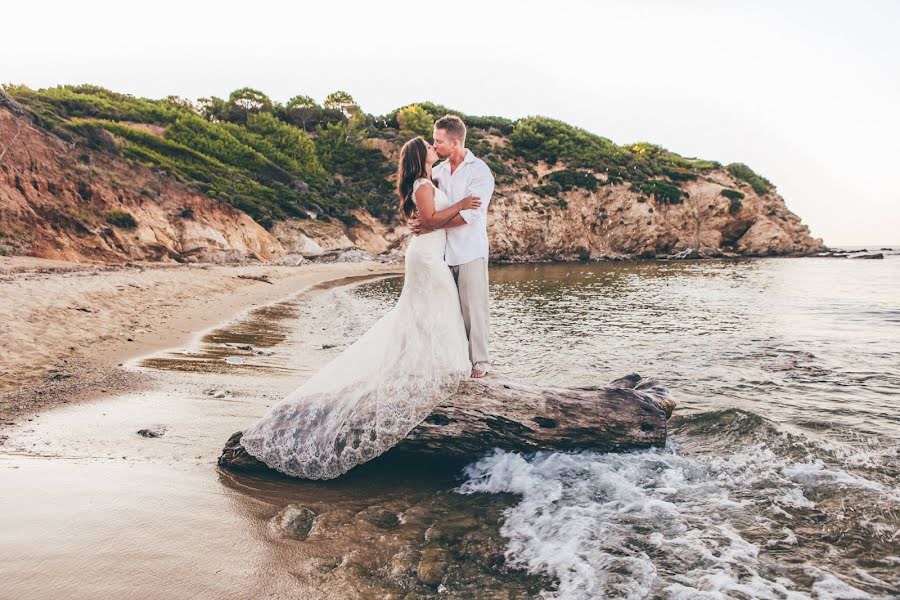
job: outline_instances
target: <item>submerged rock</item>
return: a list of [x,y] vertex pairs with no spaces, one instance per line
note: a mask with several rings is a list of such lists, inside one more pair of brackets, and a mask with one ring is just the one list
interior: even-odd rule
[[455,543],[462,539],[469,532],[478,528],[479,524],[473,516],[465,515],[457,515],[452,517],[439,520],[426,530],[425,537],[426,541],[444,543]]
[[397,514],[382,507],[378,506],[372,506],[360,512],[358,516],[367,522],[381,529],[391,529],[398,526],[401,523]]
[[443,580],[447,571],[449,560],[447,551],[439,547],[430,547],[423,550],[416,571],[417,577],[421,583],[431,586],[438,586]]
[[316,519],[316,514],[308,508],[299,504],[290,504],[269,520],[269,528],[271,533],[276,536],[294,539],[302,541],[307,539]]

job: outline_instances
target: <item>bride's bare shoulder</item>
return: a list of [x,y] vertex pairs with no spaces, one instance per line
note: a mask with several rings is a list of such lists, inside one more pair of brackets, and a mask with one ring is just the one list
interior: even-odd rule
[[418,178],[413,184],[413,191],[415,192],[424,185],[427,184],[426,188],[427,187],[436,189],[434,182],[427,178]]

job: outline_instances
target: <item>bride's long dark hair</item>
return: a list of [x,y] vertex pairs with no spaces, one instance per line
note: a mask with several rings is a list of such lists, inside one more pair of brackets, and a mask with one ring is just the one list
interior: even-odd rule
[[427,149],[425,141],[420,135],[405,143],[401,150],[398,166],[397,187],[397,192],[400,198],[399,210],[402,217],[408,219],[416,209],[415,201],[412,197],[413,185],[417,179],[427,177],[426,165]]

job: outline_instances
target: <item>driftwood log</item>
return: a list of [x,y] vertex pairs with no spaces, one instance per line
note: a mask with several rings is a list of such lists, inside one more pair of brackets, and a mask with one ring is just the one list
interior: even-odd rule
[[[453,396],[439,406],[401,442],[387,454],[395,455],[435,456],[445,460],[459,462],[475,460],[492,448],[523,452],[542,450],[582,450],[619,451],[665,445],[668,420],[675,406],[675,400],[659,382],[632,374],[603,386],[553,387],[514,381],[492,376],[479,380],[467,380]],[[242,432],[237,432],[230,437],[218,461],[219,466],[234,470],[267,470],[266,466],[247,453],[239,443]]]

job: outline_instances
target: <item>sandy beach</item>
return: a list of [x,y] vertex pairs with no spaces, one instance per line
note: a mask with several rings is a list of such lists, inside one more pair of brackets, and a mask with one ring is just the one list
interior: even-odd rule
[[197,333],[232,318],[245,309],[269,303],[321,283],[349,277],[402,272],[402,266],[377,263],[332,263],[297,266],[130,263],[121,266],[72,262],[23,257],[0,257],[0,426],[9,425],[47,408],[136,389],[149,383],[143,374],[119,368],[124,361],[185,342]]
[[[310,482],[275,476],[243,476],[215,467],[227,437],[247,426],[365,331],[383,311],[360,309],[349,284],[398,273],[396,266],[359,263],[279,267],[252,266],[102,267],[18,260],[4,263],[3,303],[7,336],[4,340],[4,382],[28,381],[27,385],[4,392],[4,424],[0,446],[0,485],[3,507],[0,528],[0,598],[234,598],[267,597],[310,599],[432,597],[441,581],[449,577],[465,598],[486,587],[504,589],[502,598],[531,598],[546,581],[503,567],[503,543],[495,524],[510,500],[505,496],[488,499],[452,493],[457,474],[375,460],[338,481]],[[284,523],[284,514],[315,513],[315,525],[301,536]],[[272,283],[237,276],[267,277]]]

